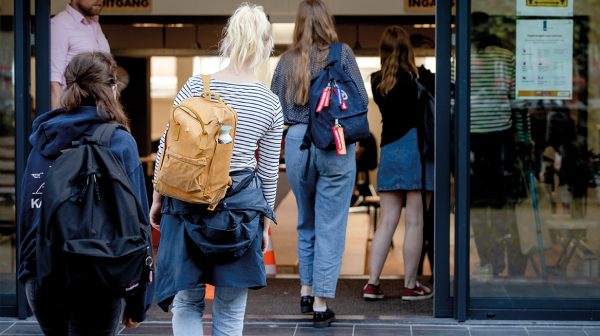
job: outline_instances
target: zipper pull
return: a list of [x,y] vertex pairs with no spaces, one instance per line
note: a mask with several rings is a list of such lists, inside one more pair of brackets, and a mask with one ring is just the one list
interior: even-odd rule
[[100,202],[101,200],[99,185],[97,182],[96,175],[97,174],[93,174],[92,177],[93,181],[95,198],[96,202]]
[[88,177],[87,175],[85,184],[84,184],[82,189],[77,200],[78,203],[82,203],[84,198],[87,193],[87,191],[89,184],[89,175]]
[[325,101],[323,107],[325,108],[329,107],[331,94],[331,83],[329,82],[326,88],[326,90],[325,95],[326,93]]

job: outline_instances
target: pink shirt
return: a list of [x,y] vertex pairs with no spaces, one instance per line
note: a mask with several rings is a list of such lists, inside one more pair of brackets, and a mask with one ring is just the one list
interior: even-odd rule
[[107,40],[102,31],[98,21],[98,16],[91,19],[85,17],[75,9],[68,4],[66,10],[59,13],[51,19],[51,67],[50,78],[51,82],[59,82],[63,90],[65,86],[64,72],[67,65],[74,56],[82,52],[99,51],[110,53],[110,48]]

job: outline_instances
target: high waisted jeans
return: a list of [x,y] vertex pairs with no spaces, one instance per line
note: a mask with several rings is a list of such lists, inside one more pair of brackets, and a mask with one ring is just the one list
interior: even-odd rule
[[[242,335],[248,288],[216,287],[212,309],[212,335],[217,336],[240,336]],[[205,285],[200,286],[192,289],[179,291],[175,296],[173,302],[172,311],[173,315],[172,319],[173,331],[175,336],[203,336],[202,318],[205,306]]]
[[[356,172],[355,153],[355,144],[347,145],[347,156],[337,156],[335,150],[325,150],[317,149],[314,145],[308,150],[300,150],[300,146],[308,125],[298,124],[290,127],[287,132],[285,143],[285,162],[290,185],[296,199],[298,211],[298,248],[299,268],[301,285],[312,286],[313,295],[322,297],[331,298],[335,297],[336,287],[341,265],[344,248],[349,205],[354,185]],[[306,169],[307,160],[311,161]]]

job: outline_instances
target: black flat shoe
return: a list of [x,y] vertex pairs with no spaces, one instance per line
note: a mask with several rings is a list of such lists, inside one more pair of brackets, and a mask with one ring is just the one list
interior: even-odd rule
[[313,307],[314,297],[312,296],[302,296],[300,302],[301,312],[302,314],[306,314],[313,313]]
[[325,312],[313,312],[313,326],[319,328],[324,328],[329,326],[331,322],[335,321],[335,313],[331,310],[328,307]]

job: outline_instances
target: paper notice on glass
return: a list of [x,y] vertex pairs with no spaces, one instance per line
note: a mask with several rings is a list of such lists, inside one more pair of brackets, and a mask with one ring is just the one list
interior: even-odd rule
[[516,39],[516,99],[572,99],[572,91],[573,20],[517,20]]
[[517,11],[516,9],[517,16],[573,16],[573,4],[574,0],[517,0]]

